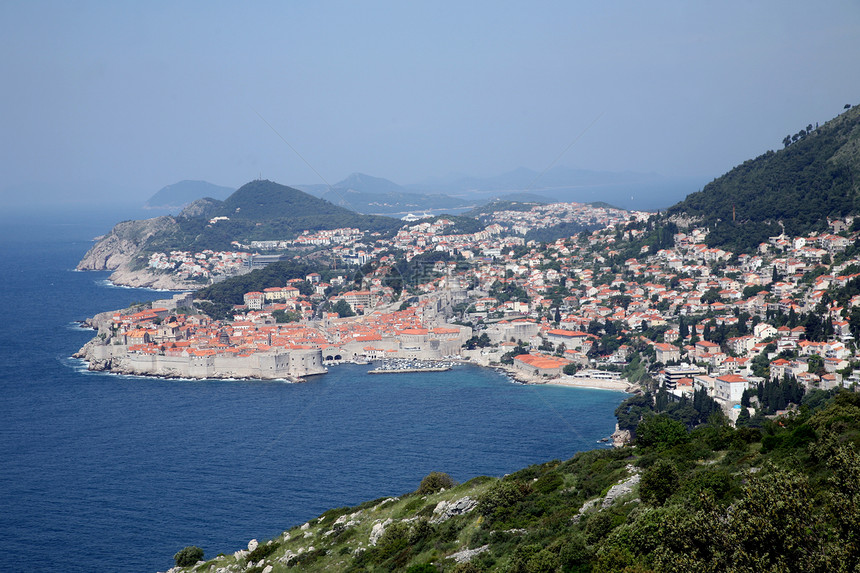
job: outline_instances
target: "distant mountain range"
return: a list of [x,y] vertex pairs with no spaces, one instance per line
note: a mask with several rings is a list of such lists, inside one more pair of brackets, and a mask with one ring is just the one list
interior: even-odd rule
[[701,178],[665,177],[660,175],[629,172],[604,172],[556,167],[542,173],[525,168],[519,168],[503,174],[486,178],[464,176],[432,179],[423,183],[400,185],[389,180],[356,173],[330,187],[321,184],[295,185],[298,189],[362,213],[403,214],[414,211],[464,210],[496,200],[536,201],[545,203],[561,201],[589,202],[605,201],[623,208],[649,210],[666,208],[702,186],[706,182]]
[[410,212],[421,211],[456,210],[474,205],[467,200],[437,193],[428,193],[412,191],[389,180],[359,173],[355,173],[331,187],[324,185],[304,185],[295,187],[337,205],[361,213],[403,215]]
[[[468,196],[472,201],[511,200],[530,200],[521,197],[523,193],[540,197],[546,202],[576,202],[589,203],[597,201],[604,201],[625,209],[648,210],[665,209],[695,190],[701,189],[706,180],[700,177],[668,177],[653,173],[595,171],[556,166],[542,173],[522,167],[503,174],[486,178],[466,177],[454,177],[432,180],[424,185],[431,186],[441,192],[459,197]],[[415,190],[424,186],[414,186]]]
[[[180,218],[227,216],[234,221],[220,227],[241,227],[240,221],[282,219],[257,227],[252,235],[263,234],[264,230],[288,233],[297,230],[300,223],[307,228],[318,228],[320,215],[345,223],[358,213],[401,217],[407,213],[480,213],[498,203],[546,203],[555,201],[604,202],[620,208],[650,210],[665,209],[677,221],[693,219],[710,228],[709,244],[739,252],[748,251],[779,231],[797,235],[827,228],[827,219],[860,213],[860,106],[853,107],[821,126],[809,125],[783,140],[784,149],[765,153],[738,166],[703,187],[694,180],[631,172],[605,172],[556,167],[540,173],[522,167],[494,177],[448,177],[412,185],[401,185],[385,179],[356,172],[335,185],[303,185],[292,188],[268,182],[252,182],[231,196],[232,189],[200,181],[183,181],[159,190],[146,204],[152,208],[173,208],[197,200]],[[267,192],[275,192],[270,199],[262,198]],[[287,224],[289,218],[301,219]],[[205,196],[213,200],[198,201]]]
[[[654,174],[594,171],[557,167],[541,173],[523,167],[500,175],[485,178],[464,176],[432,179],[422,183],[401,185],[387,179],[356,172],[330,187],[324,184],[291,185],[295,188],[339,206],[364,214],[382,214],[400,217],[408,213],[423,212],[456,214],[496,200],[548,203],[562,201],[590,202],[605,201],[622,208],[650,210],[665,208],[680,200],[690,192],[700,189],[704,181],[694,178],[669,178]],[[196,200],[206,197],[221,200],[226,199],[235,189],[200,181],[181,181],[161,189],[146,202],[145,208],[176,212]]]

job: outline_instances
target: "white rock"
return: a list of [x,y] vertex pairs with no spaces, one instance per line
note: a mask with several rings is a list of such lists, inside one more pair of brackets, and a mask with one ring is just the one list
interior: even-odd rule
[[578,513],[581,515],[599,506],[602,500],[599,498],[597,498],[592,500],[586,501],[580,509]]
[[248,544],[247,548],[249,552],[254,551],[259,545],[259,543],[257,539],[253,539],[248,542]]
[[369,539],[369,543],[371,546],[375,546],[379,539],[383,535],[385,528],[393,521],[390,517],[383,522],[378,522],[373,525],[370,535]]
[[466,563],[470,561],[473,557],[482,553],[489,550],[489,545],[485,545],[474,549],[465,549],[455,553],[448,557],[454,559],[458,563]]
[[303,531],[309,530],[310,524],[311,523],[307,522],[306,523],[302,525],[300,529]]
[[440,502],[434,509],[434,517],[429,521],[432,523],[441,523],[455,516],[462,515],[469,512],[477,506],[477,500],[467,496],[458,500],[450,502]]
[[268,565],[263,569],[262,573],[272,573],[273,569],[273,567],[272,565]]
[[237,551],[233,554],[236,559],[242,559],[246,557],[248,555],[249,551],[245,550],[240,550],[238,551]]
[[391,497],[385,499],[375,506],[375,508],[378,508],[386,504],[394,502],[399,501],[400,497]]
[[602,503],[602,508],[606,508],[613,504],[615,500],[625,495],[632,493],[633,487],[639,483],[640,479],[640,474],[636,473],[625,480],[611,487],[607,493]]

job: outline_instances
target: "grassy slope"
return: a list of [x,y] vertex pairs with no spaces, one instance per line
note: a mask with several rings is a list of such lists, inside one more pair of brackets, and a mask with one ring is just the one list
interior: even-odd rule
[[[584,452],[565,462],[554,461],[529,467],[501,479],[480,478],[432,495],[411,494],[329,511],[305,525],[294,527],[252,554],[214,558],[196,570],[232,566],[238,571],[261,571],[270,564],[275,571],[463,571],[849,571],[860,555],[860,459],[856,447],[860,439],[860,395],[844,392],[821,408],[804,407],[800,413],[758,431],[709,425],[682,436],[665,433],[665,441],[635,448]],[[434,509],[440,501],[457,501],[467,496],[480,501],[473,511],[433,524]],[[600,502],[611,487],[639,473],[644,483],[603,509]],[[487,546],[467,564],[457,564],[451,556],[459,551]],[[373,525],[391,520],[375,547],[368,544]]]

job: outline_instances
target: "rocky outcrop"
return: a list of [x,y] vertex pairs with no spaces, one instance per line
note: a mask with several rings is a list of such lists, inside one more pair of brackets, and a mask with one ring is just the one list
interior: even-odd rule
[[612,486],[608,491],[601,504],[602,508],[610,507],[618,499],[633,493],[635,486],[639,484],[641,476],[636,469],[629,465],[627,470],[636,472],[625,480]]
[[457,564],[468,563],[474,557],[489,550],[490,545],[484,545],[474,549],[469,549],[467,548],[452,554],[448,557],[454,560]]
[[157,234],[168,234],[180,230],[177,223],[171,216],[163,216],[151,219],[136,221],[127,221],[119,223],[106,235],[96,242],[77,265],[77,270],[114,270],[131,262],[140,251],[148,239]]
[[576,515],[572,518],[572,522],[578,523],[585,514],[604,509],[609,508],[619,500],[638,502],[638,499],[630,500],[629,496],[633,494],[640,481],[641,476],[638,469],[631,464],[627,464],[626,469],[630,474],[627,478],[620,481],[611,487],[603,498],[598,497],[585,502],[581,507]]
[[223,202],[209,197],[198,199],[189,204],[180,212],[179,217],[187,218],[200,217],[210,217],[215,214]]
[[171,273],[156,273],[147,268],[135,269],[133,263],[150,238],[157,235],[168,235],[179,230],[178,222],[168,215],[151,219],[118,223],[108,234],[102,237],[94,244],[77,265],[77,270],[114,270],[109,280],[116,285],[164,290],[196,290],[210,284],[184,280]]
[[610,437],[612,441],[614,447],[623,447],[633,442],[633,438],[632,433],[628,430],[620,430],[616,423],[616,428]]
[[383,521],[377,521],[373,526],[369,538],[369,546],[375,546],[384,533],[386,527],[394,521],[390,518]]
[[433,516],[430,520],[430,523],[439,524],[453,517],[465,514],[469,512],[477,506],[477,500],[467,496],[455,501],[440,501],[434,509]]
[[126,265],[123,265],[110,275],[110,280],[113,284],[117,285],[141,288],[148,288],[162,290],[176,290],[183,291],[199,289],[208,285],[198,282],[186,281],[178,278],[172,274],[158,274],[150,272],[146,270],[129,270]]

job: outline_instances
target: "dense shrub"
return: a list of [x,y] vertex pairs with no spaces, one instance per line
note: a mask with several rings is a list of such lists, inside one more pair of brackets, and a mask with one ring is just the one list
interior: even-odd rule
[[247,557],[249,562],[255,562],[265,558],[272,554],[280,547],[280,543],[275,541],[271,541],[264,544],[260,544],[252,551],[251,551]]
[[637,428],[637,435],[636,444],[646,447],[653,447],[657,449],[663,449],[687,442],[690,437],[685,424],[662,415],[648,416],[641,422]]
[[433,565],[428,563],[420,564],[413,565],[407,568],[406,573],[438,573],[438,569]]
[[503,480],[498,482],[479,497],[478,501],[477,510],[480,514],[485,516],[492,520],[498,518],[507,509],[518,503],[526,497],[530,490],[529,485],[525,483],[509,480]]
[[658,459],[653,465],[643,472],[641,478],[639,486],[641,499],[645,502],[654,505],[661,505],[678,489],[679,479],[678,472],[674,465],[669,460],[663,459]]
[[186,546],[174,555],[176,566],[183,567],[193,565],[202,559],[204,555],[204,552],[202,548],[195,546]]
[[537,481],[533,484],[533,488],[536,492],[544,494],[550,493],[563,485],[564,481],[563,477],[558,473],[553,472],[544,475],[537,479]]
[[435,493],[443,489],[449,489],[457,485],[457,482],[446,473],[438,472],[431,472],[422,480],[417,492],[419,495],[423,495]]
[[731,473],[724,468],[719,468],[715,469],[704,469],[689,477],[684,484],[683,488],[688,495],[691,495],[693,500],[697,499],[703,494],[708,494],[718,501],[725,500],[732,491],[734,486],[732,479]]

